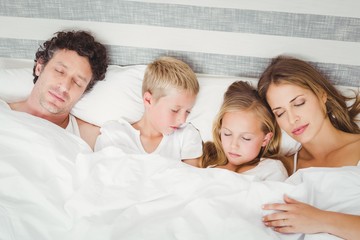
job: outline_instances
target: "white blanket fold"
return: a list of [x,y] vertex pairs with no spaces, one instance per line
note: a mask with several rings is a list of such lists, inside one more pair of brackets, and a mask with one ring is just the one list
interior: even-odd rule
[[347,167],[335,169],[321,168],[312,168],[300,171],[285,182],[266,181],[260,182],[250,176],[238,174],[222,169],[201,169],[155,155],[133,155],[125,154],[119,149],[110,147],[95,153],[91,152],[85,142],[62,129],[46,121],[26,114],[0,109],[0,220],[0,239],[72,240],[155,239],[197,239],[305,239],[335,239],[335,237],[325,234],[304,235],[300,234],[279,234],[264,226],[261,220],[262,216],[270,212],[261,210],[264,203],[281,202],[285,193],[297,199],[323,209],[360,215],[360,181],[360,167]]

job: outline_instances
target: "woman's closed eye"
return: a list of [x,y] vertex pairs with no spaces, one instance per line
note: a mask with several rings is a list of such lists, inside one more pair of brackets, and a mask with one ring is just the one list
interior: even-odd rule
[[305,101],[300,101],[302,102],[294,103],[294,106],[298,107],[304,105],[305,103]]
[[279,118],[286,112],[284,111],[277,111],[275,112],[274,113],[277,118]]

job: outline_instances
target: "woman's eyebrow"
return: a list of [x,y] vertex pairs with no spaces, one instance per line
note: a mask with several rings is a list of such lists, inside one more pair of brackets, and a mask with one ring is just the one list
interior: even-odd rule
[[[289,101],[289,103],[291,103],[297,99],[298,97],[303,96],[303,94],[299,94],[301,95],[298,95]],[[277,107],[272,109],[273,111],[279,109],[283,107]]]

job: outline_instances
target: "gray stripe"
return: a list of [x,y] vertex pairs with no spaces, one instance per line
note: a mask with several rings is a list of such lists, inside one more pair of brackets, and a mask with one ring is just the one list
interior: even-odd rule
[[37,50],[42,42],[42,41],[31,40],[19,39],[14,39],[0,38],[0,57],[12,58],[33,59],[35,58],[35,54]]
[[[258,78],[271,59],[251,57],[214,54],[193,52],[173,51],[128,47],[112,46],[108,46],[110,59],[111,64],[120,65],[125,65],[146,64],[161,56],[172,56],[180,59],[186,62],[192,67],[195,72],[200,73],[219,75],[223,75]],[[360,82],[358,77],[360,76],[360,66],[356,66],[333,64],[317,63],[318,67],[328,74],[334,84],[345,85],[347,86],[360,87]],[[34,59],[35,53],[41,42],[29,40],[0,39],[0,57],[11,58]]]
[[[118,65],[123,65],[146,64],[158,57],[163,56],[172,56],[181,59],[190,65],[194,71],[198,73],[233,76],[257,78],[259,77],[271,60],[272,59],[241,56],[214,54],[193,52],[173,51],[162,50],[113,46],[109,48],[111,55],[111,63]],[[360,66],[356,66],[325,63],[313,63],[323,72],[327,75],[333,84],[356,87],[360,87],[360,83],[359,79],[360,73]]]
[[19,0],[15,1],[11,0],[2,0],[0,4],[0,15],[7,16],[75,20],[118,23],[147,25],[180,28],[185,28],[218,31],[235,32],[284,36],[322,39],[357,42],[360,42],[360,19],[343,17],[277,12],[270,12],[249,10],[205,7],[173,4],[150,3],[112,0],[104,1],[82,1],[66,0],[60,1],[48,0],[36,1]]

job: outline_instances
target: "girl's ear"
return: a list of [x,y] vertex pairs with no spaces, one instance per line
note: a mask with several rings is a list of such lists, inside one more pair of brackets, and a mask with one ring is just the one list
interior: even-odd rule
[[263,141],[262,146],[263,147],[267,145],[270,141],[273,136],[273,134],[274,133],[270,132],[266,134]]

